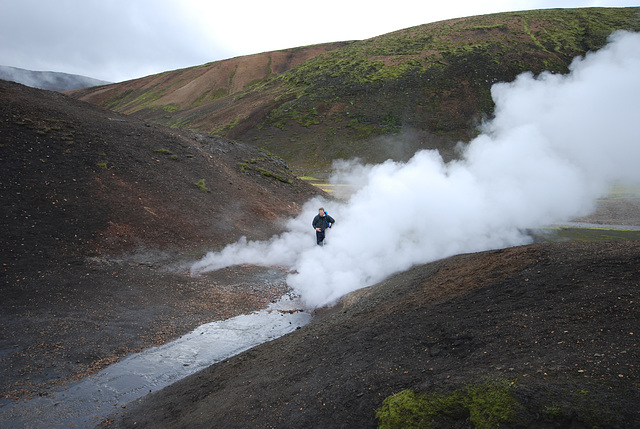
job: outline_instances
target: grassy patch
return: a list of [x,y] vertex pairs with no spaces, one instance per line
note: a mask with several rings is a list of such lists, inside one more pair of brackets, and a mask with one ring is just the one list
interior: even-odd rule
[[165,105],[162,109],[166,112],[172,113],[178,111],[180,108],[180,106],[176,104],[168,104],[170,105]]
[[553,242],[576,241],[588,242],[595,241],[613,241],[636,240],[640,240],[640,231],[632,230],[597,228],[565,227],[550,227],[532,231],[536,241],[545,242]]
[[411,390],[405,390],[385,399],[382,406],[376,413],[379,423],[379,428],[387,429],[398,428],[432,428],[435,424],[468,419],[475,428],[495,428],[503,424],[513,423],[515,418],[518,403],[512,395],[513,383],[503,380],[486,382],[478,385],[471,385],[448,394],[435,393],[431,394],[416,393]]
[[196,100],[192,105],[197,106],[210,101],[213,101],[226,96],[229,95],[229,91],[224,88],[219,88],[213,91],[213,89],[206,91],[200,96]]
[[254,166],[258,160],[265,160],[261,158],[257,160],[253,159],[247,162],[241,162],[237,164],[243,174],[248,171],[255,171],[259,173],[263,176],[272,178],[284,183],[292,184],[292,180],[289,179],[279,174],[261,167]]
[[238,117],[237,117],[230,123],[219,127],[210,133],[212,135],[219,136],[223,136],[223,133],[232,129],[239,123],[242,118]]
[[233,80],[237,71],[238,67],[238,64],[236,64],[235,69],[231,72],[229,76],[229,80],[228,84],[229,88],[231,88],[233,84]]
[[608,200],[627,199],[633,198],[640,199],[640,188],[635,186],[621,185],[617,185],[612,188],[608,194],[604,199]]
[[172,152],[166,149],[158,149],[154,150],[154,153],[157,153],[167,155],[172,155]]
[[104,163],[99,163],[96,165],[100,168],[106,169],[107,168],[107,164],[106,162]]
[[21,126],[28,126],[30,127],[34,125],[33,121],[29,118],[23,118],[19,120],[14,120],[14,123]]
[[209,193],[210,191],[207,187],[204,179],[203,179],[195,183],[195,184],[198,188],[200,190],[204,192]]
[[248,164],[244,162],[241,162],[237,164],[240,169],[241,173],[245,173],[247,170],[251,170],[251,168]]
[[258,168],[258,170],[262,176],[273,178],[280,181],[284,183],[290,184],[293,182],[292,181],[271,171],[262,168]]
[[125,108],[131,105],[135,106],[135,110],[139,110],[151,104],[162,97],[166,93],[167,89],[165,88],[156,88],[149,90],[142,93],[128,104],[124,106]]

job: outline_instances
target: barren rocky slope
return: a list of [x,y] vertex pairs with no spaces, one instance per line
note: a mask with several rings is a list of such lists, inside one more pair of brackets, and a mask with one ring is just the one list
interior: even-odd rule
[[226,318],[262,307],[285,292],[285,284],[255,285],[256,271],[234,269],[206,279],[196,279],[179,270],[180,264],[198,258],[204,251],[219,248],[243,235],[256,239],[266,238],[281,229],[280,220],[298,213],[301,204],[319,191],[295,178],[282,161],[245,145],[184,131],[172,130],[99,108],[63,95],[0,81],[0,220],[2,229],[0,327],[1,400],[48,394],[53,387],[95,371],[133,351],[171,339],[207,321]]

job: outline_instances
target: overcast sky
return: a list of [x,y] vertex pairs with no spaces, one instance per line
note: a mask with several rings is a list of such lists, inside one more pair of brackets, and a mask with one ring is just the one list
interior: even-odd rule
[[495,0],[489,1],[467,0],[446,0],[442,2],[399,0],[382,2],[354,0],[292,1],[288,0],[252,1],[153,0],[1,0],[0,5],[0,64],[32,70],[66,72],[114,82],[243,55],[326,42],[364,39],[408,27],[451,18],[499,12],[557,7],[638,6],[640,0]]

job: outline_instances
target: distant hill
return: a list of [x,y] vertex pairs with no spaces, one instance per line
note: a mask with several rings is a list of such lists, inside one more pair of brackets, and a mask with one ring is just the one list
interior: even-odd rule
[[456,19],[418,26],[361,41],[306,47],[231,59],[108,86],[72,91],[71,96],[122,112],[174,127],[184,127],[245,142],[279,155],[300,171],[325,169],[335,158],[360,157],[366,161],[377,162],[390,158],[407,159],[419,148],[437,148],[446,157],[453,157],[456,142],[470,140],[476,133],[476,126],[494,110],[489,88],[496,82],[513,80],[519,73],[549,71],[563,73],[575,57],[604,46],[610,33],[618,29],[640,30],[639,8],[583,8],[528,11],[496,14]]
[[110,84],[111,82],[104,81],[84,76],[50,71],[34,71],[18,68],[6,66],[0,66],[0,79],[23,84],[32,87],[42,89],[57,91],[64,91],[74,89],[91,87]]

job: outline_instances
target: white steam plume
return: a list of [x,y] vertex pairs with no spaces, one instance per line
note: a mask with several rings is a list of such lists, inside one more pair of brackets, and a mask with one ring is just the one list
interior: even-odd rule
[[530,73],[521,74],[514,82],[493,85],[492,94],[496,104],[495,119],[483,126],[483,133],[468,145],[460,160],[446,164],[436,151],[420,151],[407,163],[387,162],[374,166],[357,166],[350,177],[342,176],[360,187],[345,204],[332,203],[327,208],[336,223],[327,236],[328,246],[316,247],[311,221],[319,206],[326,203],[317,200],[306,204],[300,216],[288,222],[288,232],[264,242],[247,242],[243,239],[219,252],[208,254],[192,268],[194,272],[210,271],[237,264],[286,265],[294,271],[286,279],[310,308],[330,304],[346,293],[377,282],[409,267],[455,254],[522,244],[528,240],[523,230],[588,214],[594,207],[594,201],[616,182],[640,184],[640,34],[619,31],[613,35],[608,45],[599,51],[574,60],[567,75],[544,73],[536,78]]

